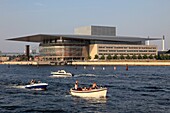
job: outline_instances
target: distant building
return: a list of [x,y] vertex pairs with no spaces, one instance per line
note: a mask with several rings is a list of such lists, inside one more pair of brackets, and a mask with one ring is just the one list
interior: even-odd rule
[[7,56],[0,56],[0,62],[8,61],[10,58]]
[[108,55],[114,56],[115,55],[121,56],[121,55],[125,56],[130,55],[128,56],[138,55],[136,56],[141,55],[141,56],[145,55],[149,56],[150,55],[157,55],[157,46],[155,45],[146,45],[145,42],[149,40],[161,40],[161,38],[146,38],[134,37],[120,36],[116,36],[116,27],[100,26],[89,26],[85,27],[75,28],[75,34],[71,35],[61,34],[51,35],[53,34],[40,34],[28,36],[9,39],[7,40],[34,42],[41,43],[39,44],[39,48],[40,56],[45,60],[83,60],[88,58],[89,55],[93,60],[95,55],[97,55],[100,57],[103,55],[107,56]]

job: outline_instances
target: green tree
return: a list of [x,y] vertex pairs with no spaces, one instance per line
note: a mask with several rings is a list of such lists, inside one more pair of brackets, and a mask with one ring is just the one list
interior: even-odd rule
[[160,59],[162,60],[166,60],[166,55],[162,54],[161,56],[160,54]]
[[100,57],[96,54],[94,58],[94,59],[98,59]]
[[91,58],[91,56],[87,56],[89,57],[86,59],[90,60]]
[[160,56],[160,60],[165,60],[165,56],[163,54],[161,55]]
[[165,60],[169,60],[169,56],[167,55],[165,55]]
[[126,59],[130,59],[132,58],[128,55],[127,54]]
[[155,55],[154,57],[157,61],[158,59],[158,55]]
[[116,53],[113,57],[113,59],[118,59],[118,57]]
[[120,59],[124,59],[124,56],[122,55],[121,54]]
[[111,60],[112,58],[113,57],[109,54],[107,57],[108,60]]
[[25,55],[19,55],[18,58],[20,58],[20,61],[28,61],[28,57]]
[[100,58],[101,60],[105,60],[105,56],[103,54]]
[[142,56],[140,55],[138,55],[138,59],[142,59]]
[[147,59],[149,57],[145,54],[143,57],[143,59]]
[[137,59],[136,55],[134,54],[132,57],[132,59]]
[[149,59],[153,59],[154,57],[153,58],[152,53],[149,57]]
[[161,57],[161,55],[158,55],[158,60],[162,60]]

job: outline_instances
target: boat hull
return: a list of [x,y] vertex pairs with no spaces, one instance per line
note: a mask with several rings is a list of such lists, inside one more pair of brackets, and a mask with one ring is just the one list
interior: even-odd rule
[[59,78],[62,77],[60,78],[65,77],[71,77],[73,76],[63,75],[52,75],[50,77],[55,78]]
[[94,89],[82,91],[79,91],[71,89],[70,90],[71,95],[81,97],[97,98],[106,97],[107,92],[107,88],[100,88],[98,89]]
[[27,85],[25,87],[26,89],[39,90],[46,90],[48,85],[47,83],[39,83],[35,84]]
[[51,77],[70,77],[74,76],[70,73],[65,73],[61,74],[63,73],[51,72]]

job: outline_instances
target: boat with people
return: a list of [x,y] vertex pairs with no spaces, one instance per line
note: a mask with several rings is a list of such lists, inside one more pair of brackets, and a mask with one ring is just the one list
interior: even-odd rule
[[97,98],[106,97],[107,92],[107,88],[99,87],[101,88],[96,89],[92,89],[82,90],[84,89],[80,90],[70,89],[70,91],[71,95],[81,97]]
[[81,88],[79,88],[78,85],[78,81],[76,81],[75,86],[75,87],[70,89],[70,94],[74,96],[83,97],[93,98],[97,98],[106,97],[107,92],[107,88],[103,87],[98,87],[96,83],[94,82],[92,86],[93,87],[85,88],[87,87]]
[[46,90],[48,85],[47,83],[41,83],[39,80],[36,84],[35,80],[31,80],[30,84],[29,84],[25,86],[26,89],[39,90]]
[[69,73],[64,70],[59,70],[56,72],[51,72],[51,77],[72,77],[74,75],[70,73]]

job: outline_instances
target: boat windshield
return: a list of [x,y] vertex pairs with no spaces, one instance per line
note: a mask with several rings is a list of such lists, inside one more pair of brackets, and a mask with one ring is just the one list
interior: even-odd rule
[[58,71],[58,73],[67,73],[63,70],[59,70],[61,71]]

